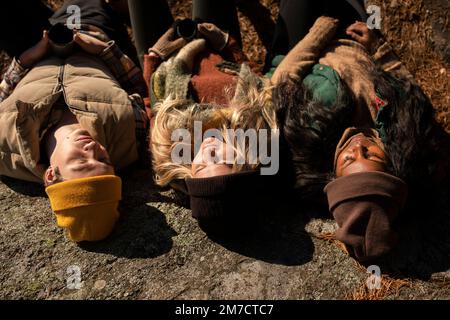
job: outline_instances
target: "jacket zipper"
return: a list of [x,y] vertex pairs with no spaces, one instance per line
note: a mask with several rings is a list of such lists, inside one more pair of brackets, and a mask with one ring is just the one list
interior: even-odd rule
[[94,113],[86,110],[85,110],[69,105],[67,101],[66,94],[63,83],[63,78],[65,69],[65,65],[63,64],[60,68],[58,75],[58,81],[57,85],[56,90],[57,91],[61,90],[62,91],[65,104],[69,107],[69,111],[70,109],[73,114],[73,111],[71,110],[75,110],[88,113]]

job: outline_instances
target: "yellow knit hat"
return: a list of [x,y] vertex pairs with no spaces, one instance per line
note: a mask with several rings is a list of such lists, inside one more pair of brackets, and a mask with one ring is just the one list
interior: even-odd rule
[[86,241],[97,241],[106,238],[111,232],[119,216],[118,205],[121,198],[121,179],[114,175],[104,175],[70,180],[46,187],[46,192],[50,200],[51,207],[56,216],[58,226],[67,229],[69,238],[75,242]]

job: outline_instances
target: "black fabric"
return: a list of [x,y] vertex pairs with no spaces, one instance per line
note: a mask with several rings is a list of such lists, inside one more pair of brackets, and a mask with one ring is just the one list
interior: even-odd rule
[[[142,0],[128,0],[131,22],[133,29],[135,42],[141,64],[143,64],[143,57],[147,52],[148,48],[154,45],[159,38],[168,30],[173,23],[173,18],[166,0],[158,0],[154,1]],[[238,18],[236,9],[233,0],[193,0],[192,19],[201,22],[208,22],[213,23],[220,28],[227,31],[241,44],[241,38]]]
[[190,205],[192,212],[192,216],[197,219],[200,226],[203,230],[209,233],[219,234],[238,233],[244,231],[256,221],[260,217],[270,213],[271,204],[277,203],[277,200],[280,196],[285,195],[283,186],[279,176],[275,175],[261,175],[259,170],[206,178],[185,179],[190,199]]
[[131,22],[135,44],[137,49],[138,57],[143,68],[143,57],[147,52],[149,48],[153,46],[156,42],[170,27],[173,23],[173,18],[166,0],[128,0]]
[[240,45],[242,45],[239,23],[234,0],[193,0],[192,15],[192,19],[201,22],[208,22],[214,24],[221,29],[229,32],[232,37],[237,40]]
[[275,28],[273,42],[271,52],[271,56],[284,55],[288,53],[290,49],[294,47],[298,41],[302,39],[306,35],[313,24],[323,11],[323,5],[321,0],[314,1],[298,0],[281,0],[279,14]]
[[[355,21],[365,19],[345,0],[281,0],[280,5],[280,9],[274,33],[273,41],[271,50],[267,60],[266,69],[269,68],[270,61],[277,55],[286,55],[308,32],[318,17],[325,15],[337,18],[340,22],[340,26],[338,32],[338,36],[345,36],[343,30]],[[360,3],[363,8],[363,1],[357,0],[353,0]]]
[[136,50],[130,39],[125,25],[125,21],[107,4],[102,0],[66,0],[61,8],[55,12],[49,20],[52,25],[59,23],[66,24],[67,19],[73,14],[71,12],[67,13],[67,7],[71,5],[76,5],[80,7],[81,19],[81,24],[85,24],[92,25],[100,29],[107,34],[108,37],[116,42],[120,49],[138,64]]
[[50,28],[48,18],[53,14],[52,10],[47,7],[39,0],[28,0],[25,2],[14,1],[0,1],[0,49],[5,51],[12,57],[19,57],[21,53],[33,46],[42,38],[43,31]]
[[324,0],[324,15],[330,16],[339,19],[339,27],[336,34],[338,38],[344,38],[348,37],[345,32],[346,28],[350,25],[357,21],[364,21],[368,20],[366,15],[361,16],[357,9],[353,6],[359,5],[362,6],[363,13],[365,11],[363,1],[355,0]]

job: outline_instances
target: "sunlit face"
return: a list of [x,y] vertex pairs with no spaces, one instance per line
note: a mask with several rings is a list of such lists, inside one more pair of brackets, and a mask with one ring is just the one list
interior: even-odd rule
[[363,135],[357,135],[350,140],[344,150],[339,154],[336,165],[336,176],[339,177],[348,175],[353,173],[373,171],[379,171],[386,172],[386,160],[385,153],[381,147],[372,139]]
[[109,158],[108,153],[104,147],[92,138],[88,131],[81,129],[67,130],[58,133],[56,138],[57,142],[53,153],[50,159],[50,164],[53,168],[58,167],[59,172],[64,180],[68,180],[93,176],[114,174],[114,170]]
[[199,151],[196,155],[193,162],[192,167],[192,176],[195,178],[202,178],[211,177],[230,174],[232,173],[232,165],[227,163],[226,158],[227,150],[233,156],[233,150],[228,150],[227,144],[215,138],[211,137],[204,140],[201,145]]

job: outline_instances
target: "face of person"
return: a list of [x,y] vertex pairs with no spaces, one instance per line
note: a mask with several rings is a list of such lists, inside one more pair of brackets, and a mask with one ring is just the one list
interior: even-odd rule
[[339,154],[336,165],[336,176],[339,177],[348,175],[353,173],[373,171],[379,171],[386,172],[386,158],[383,149],[372,139],[363,135],[357,135],[352,138],[342,152]]
[[114,174],[114,170],[109,158],[108,152],[103,146],[92,138],[88,131],[79,128],[74,130],[63,130],[57,134],[56,141],[56,146],[50,160],[50,164],[53,168],[57,167],[61,176],[64,180],[68,180],[93,176]]
[[235,154],[233,150],[228,150],[227,144],[213,137],[209,137],[203,141],[200,147],[199,151],[196,155],[193,161],[192,168],[192,176],[195,178],[204,178],[217,176],[231,174],[232,172],[232,165],[226,162],[227,149],[231,155]]

